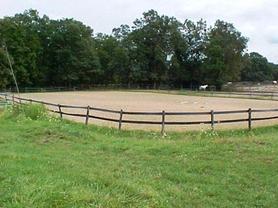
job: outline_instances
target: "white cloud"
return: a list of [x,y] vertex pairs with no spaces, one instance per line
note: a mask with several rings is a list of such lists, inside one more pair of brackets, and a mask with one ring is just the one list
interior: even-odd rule
[[72,17],[81,21],[90,26],[97,32],[110,33],[113,28],[117,27],[121,24],[131,24],[135,18],[141,17],[142,13],[150,9],[154,9],[163,14],[177,17],[179,20],[184,21],[186,18],[194,20],[198,20],[202,18],[208,21],[208,24],[213,24],[217,18],[233,23],[240,32],[249,38],[249,51],[256,51],[267,57],[271,61],[278,63],[278,28],[276,22],[278,18],[278,0],[235,0],[231,1],[223,0],[174,0],[170,1],[166,0],[108,0],[104,1],[94,0],[81,0],[77,1],[69,0],[44,0],[40,1],[34,0],[0,0],[0,17],[14,14],[25,10],[31,8],[37,9],[42,14],[46,14],[52,18],[67,17]]

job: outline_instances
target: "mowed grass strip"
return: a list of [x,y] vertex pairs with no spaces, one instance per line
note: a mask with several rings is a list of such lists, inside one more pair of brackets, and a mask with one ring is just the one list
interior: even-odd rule
[[278,201],[278,126],[256,129],[251,132],[244,131],[170,133],[164,139],[158,133],[137,131],[127,131],[119,132],[113,129],[82,125],[49,117],[39,118],[30,118],[23,115],[13,117],[4,115],[0,117],[0,207],[277,207]]

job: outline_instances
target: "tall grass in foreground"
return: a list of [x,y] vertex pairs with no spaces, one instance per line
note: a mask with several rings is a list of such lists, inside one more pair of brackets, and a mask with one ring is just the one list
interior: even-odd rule
[[49,117],[49,116],[46,109],[43,105],[39,104],[24,104],[20,105],[15,105],[7,107],[6,108],[4,111],[2,116],[7,119],[18,119],[18,117],[26,118],[27,119],[36,120],[43,119]]
[[7,109],[0,117],[0,207],[275,207],[278,203],[278,126],[254,129],[250,132],[242,130],[231,131],[170,133],[164,138],[157,132],[125,131],[120,132],[115,129],[84,125],[51,117],[45,113],[44,107],[31,105],[20,108]]

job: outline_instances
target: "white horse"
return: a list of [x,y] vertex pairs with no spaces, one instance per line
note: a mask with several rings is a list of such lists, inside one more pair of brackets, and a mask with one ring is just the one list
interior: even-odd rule
[[273,83],[272,81],[273,85],[277,85],[277,81],[273,81]]
[[199,88],[199,90],[204,90],[205,91],[208,87],[208,85],[201,85]]

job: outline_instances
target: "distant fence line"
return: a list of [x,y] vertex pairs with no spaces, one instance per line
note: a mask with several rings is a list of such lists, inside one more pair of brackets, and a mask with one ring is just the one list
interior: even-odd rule
[[[158,88],[155,88],[151,85],[133,85],[113,84],[106,85],[93,85],[89,87],[55,87],[37,88],[27,87],[19,89],[21,93],[25,93],[54,92],[58,92],[79,91],[102,90],[119,90],[123,89],[128,90],[162,90],[160,91],[168,90],[192,93],[196,94],[212,96],[234,97],[247,98],[254,98],[263,99],[278,100],[278,91],[227,91],[217,91],[213,89],[203,91],[196,88],[192,89],[188,88],[173,88],[167,85],[163,86],[163,85]],[[11,92],[9,93],[15,92],[13,89],[6,89],[1,92]]]
[[[98,89],[159,89],[163,90],[176,89],[176,90],[181,88],[176,88],[172,86],[168,85],[160,85],[157,87],[152,86],[154,85],[148,84],[94,84],[86,86],[64,87],[22,87],[19,89],[21,93],[36,92],[50,92],[69,91],[89,90]],[[10,92],[16,92],[16,88],[11,88],[7,89],[0,89],[0,91],[5,92],[3,91]]]
[[[247,122],[248,128],[250,131],[252,128],[252,122],[255,121],[275,119],[278,119],[278,116],[258,117],[252,117],[252,113],[273,112],[278,112],[278,109],[264,109],[258,110],[249,108],[245,110],[238,110],[216,111],[213,110],[205,112],[168,112],[164,111],[156,112],[135,112],[120,110],[113,110],[109,109],[86,106],[67,105],[61,104],[56,104],[37,100],[22,98],[17,96],[11,95],[4,93],[0,93],[0,97],[15,104],[19,104],[36,103],[54,107],[57,109],[53,110],[47,108],[48,111],[58,114],[62,119],[64,115],[75,117],[80,117],[84,118],[85,125],[88,125],[89,119],[95,119],[113,122],[118,124],[118,129],[121,130],[123,124],[138,124],[161,125],[161,133],[164,134],[166,125],[191,125],[206,124],[210,124],[212,130],[214,130],[215,124],[228,123]],[[210,118],[208,120],[194,121],[167,121],[166,118],[168,116],[174,116],[178,116],[185,115],[183,116],[192,115],[206,115]],[[124,119],[124,115],[131,115],[160,116],[162,121],[131,120]],[[226,114],[246,114],[246,118],[234,119],[228,119],[216,120],[214,115],[224,115]],[[118,114],[118,119],[106,117],[99,116],[95,116],[93,113],[94,111],[105,112],[116,114]],[[63,112],[63,109],[81,109],[86,110],[86,114],[74,113]]]
[[254,96],[267,96],[274,97],[278,96],[278,91],[212,91],[220,94],[228,94],[226,93],[231,94],[241,95]]

